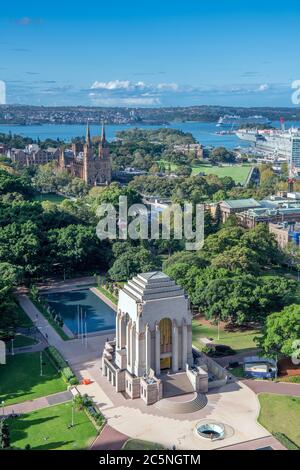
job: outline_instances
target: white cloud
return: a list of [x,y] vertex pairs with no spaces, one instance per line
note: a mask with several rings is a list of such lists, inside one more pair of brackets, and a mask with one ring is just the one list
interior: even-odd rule
[[265,83],[266,84],[261,84],[258,89],[258,91],[262,91],[261,92],[265,91],[269,89],[269,85]]
[[157,85],[157,89],[159,90],[168,91],[178,91],[179,87],[178,84],[174,83],[161,83]]
[[123,89],[128,90],[130,86],[130,81],[126,80],[113,80],[115,81],[102,82],[96,81],[92,84],[91,89],[95,89],[112,90]]
[[95,94],[97,93],[90,93],[89,95],[94,105],[103,106],[156,106],[161,104],[159,98],[133,97],[111,97],[100,95]]
[[125,90],[129,91],[138,90],[143,90],[158,91],[156,90],[165,91],[177,91],[179,88],[178,84],[174,83],[147,84],[142,81],[134,82],[127,80],[114,80],[106,82],[96,81],[91,85],[91,89],[98,89],[111,91],[116,90]]

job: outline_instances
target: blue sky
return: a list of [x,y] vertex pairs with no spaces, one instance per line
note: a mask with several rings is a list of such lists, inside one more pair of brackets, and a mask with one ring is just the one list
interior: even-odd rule
[[254,106],[291,106],[292,82],[300,79],[298,47],[300,43],[300,30],[299,25],[300,1],[215,0],[186,0],[94,1],[84,2],[56,1],[11,1],[1,6],[0,21],[0,78],[6,82],[7,103],[55,105],[147,106],[178,106],[208,104]]

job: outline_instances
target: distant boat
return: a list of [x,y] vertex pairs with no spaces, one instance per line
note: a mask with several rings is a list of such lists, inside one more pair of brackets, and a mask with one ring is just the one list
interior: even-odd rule
[[236,127],[240,127],[243,125],[258,125],[258,124],[262,125],[266,125],[270,124],[271,121],[267,118],[264,117],[260,115],[255,115],[246,117],[242,117],[238,115],[230,115],[226,114],[226,115],[220,117],[216,125],[218,127],[232,127],[230,128]]

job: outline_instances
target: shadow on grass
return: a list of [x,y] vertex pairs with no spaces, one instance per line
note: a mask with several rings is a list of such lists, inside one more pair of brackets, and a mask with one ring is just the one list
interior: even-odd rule
[[[46,427],[45,432],[41,429],[35,431],[34,427],[52,421],[59,418],[59,415],[57,415],[35,419],[25,419],[31,416],[28,414],[24,414],[23,416],[16,418],[8,418],[7,422],[9,426],[11,435],[12,447],[16,449],[25,448],[26,444],[30,444],[32,450],[46,450],[57,449],[60,447],[77,442],[76,439],[61,441],[55,441],[51,440],[51,434],[58,432],[57,428],[53,429]],[[36,432],[39,432],[39,438],[44,441],[42,444],[36,445],[32,444],[31,432],[34,437]],[[62,427],[59,429],[62,434],[68,432],[68,427]],[[28,442],[24,442],[21,447],[17,446],[19,441],[27,441],[28,438]],[[73,429],[81,424],[80,422],[78,425],[74,425]]]
[[[4,400],[5,402],[15,400],[19,402],[36,398],[44,395],[51,394],[64,389],[62,380],[59,373],[49,361],[47,357],[43,353],[43,376],[40,375],[40,352],[34,353],[26,353],[8,357],[7,365],[1,366],[0,373],[0,401]],[[20,396],[24,396],[24,400],[18,400]],[[56,384],[52,383],[53,380],[58,381]],[[61,387],[59,382],[61,379]]]

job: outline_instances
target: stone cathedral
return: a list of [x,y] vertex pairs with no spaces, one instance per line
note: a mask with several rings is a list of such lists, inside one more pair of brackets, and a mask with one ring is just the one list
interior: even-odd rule
[[88,186],[106,185],[111,182],[111,163],[108,143],[105,134],[105,128],[103,123],[101,136],[98,148],[98,155],[94,155],[94,151],[91,139],[89,125],[87,125],[86,138],[85,143],[80,142],[72,143],[72,150],[61,149],[58,164],[59,168],[67,170],[73,176],[84,180]]
[[141,398],[148,404],[152,404],[164,397],[164,378],[172,376],[173,384],[180,383],[177,394],[193,391],[207,391],[208,375],[206,371],[194,364],[192,349],[192,318],[188,298],[183,289],[162,272],[152,272],[139,274],[127,283],[119,293],[118,309],[116,319],[116,340],[106,342],[102,358],[102,372],[116,389],[117,392],[122,392],[132,399]]

